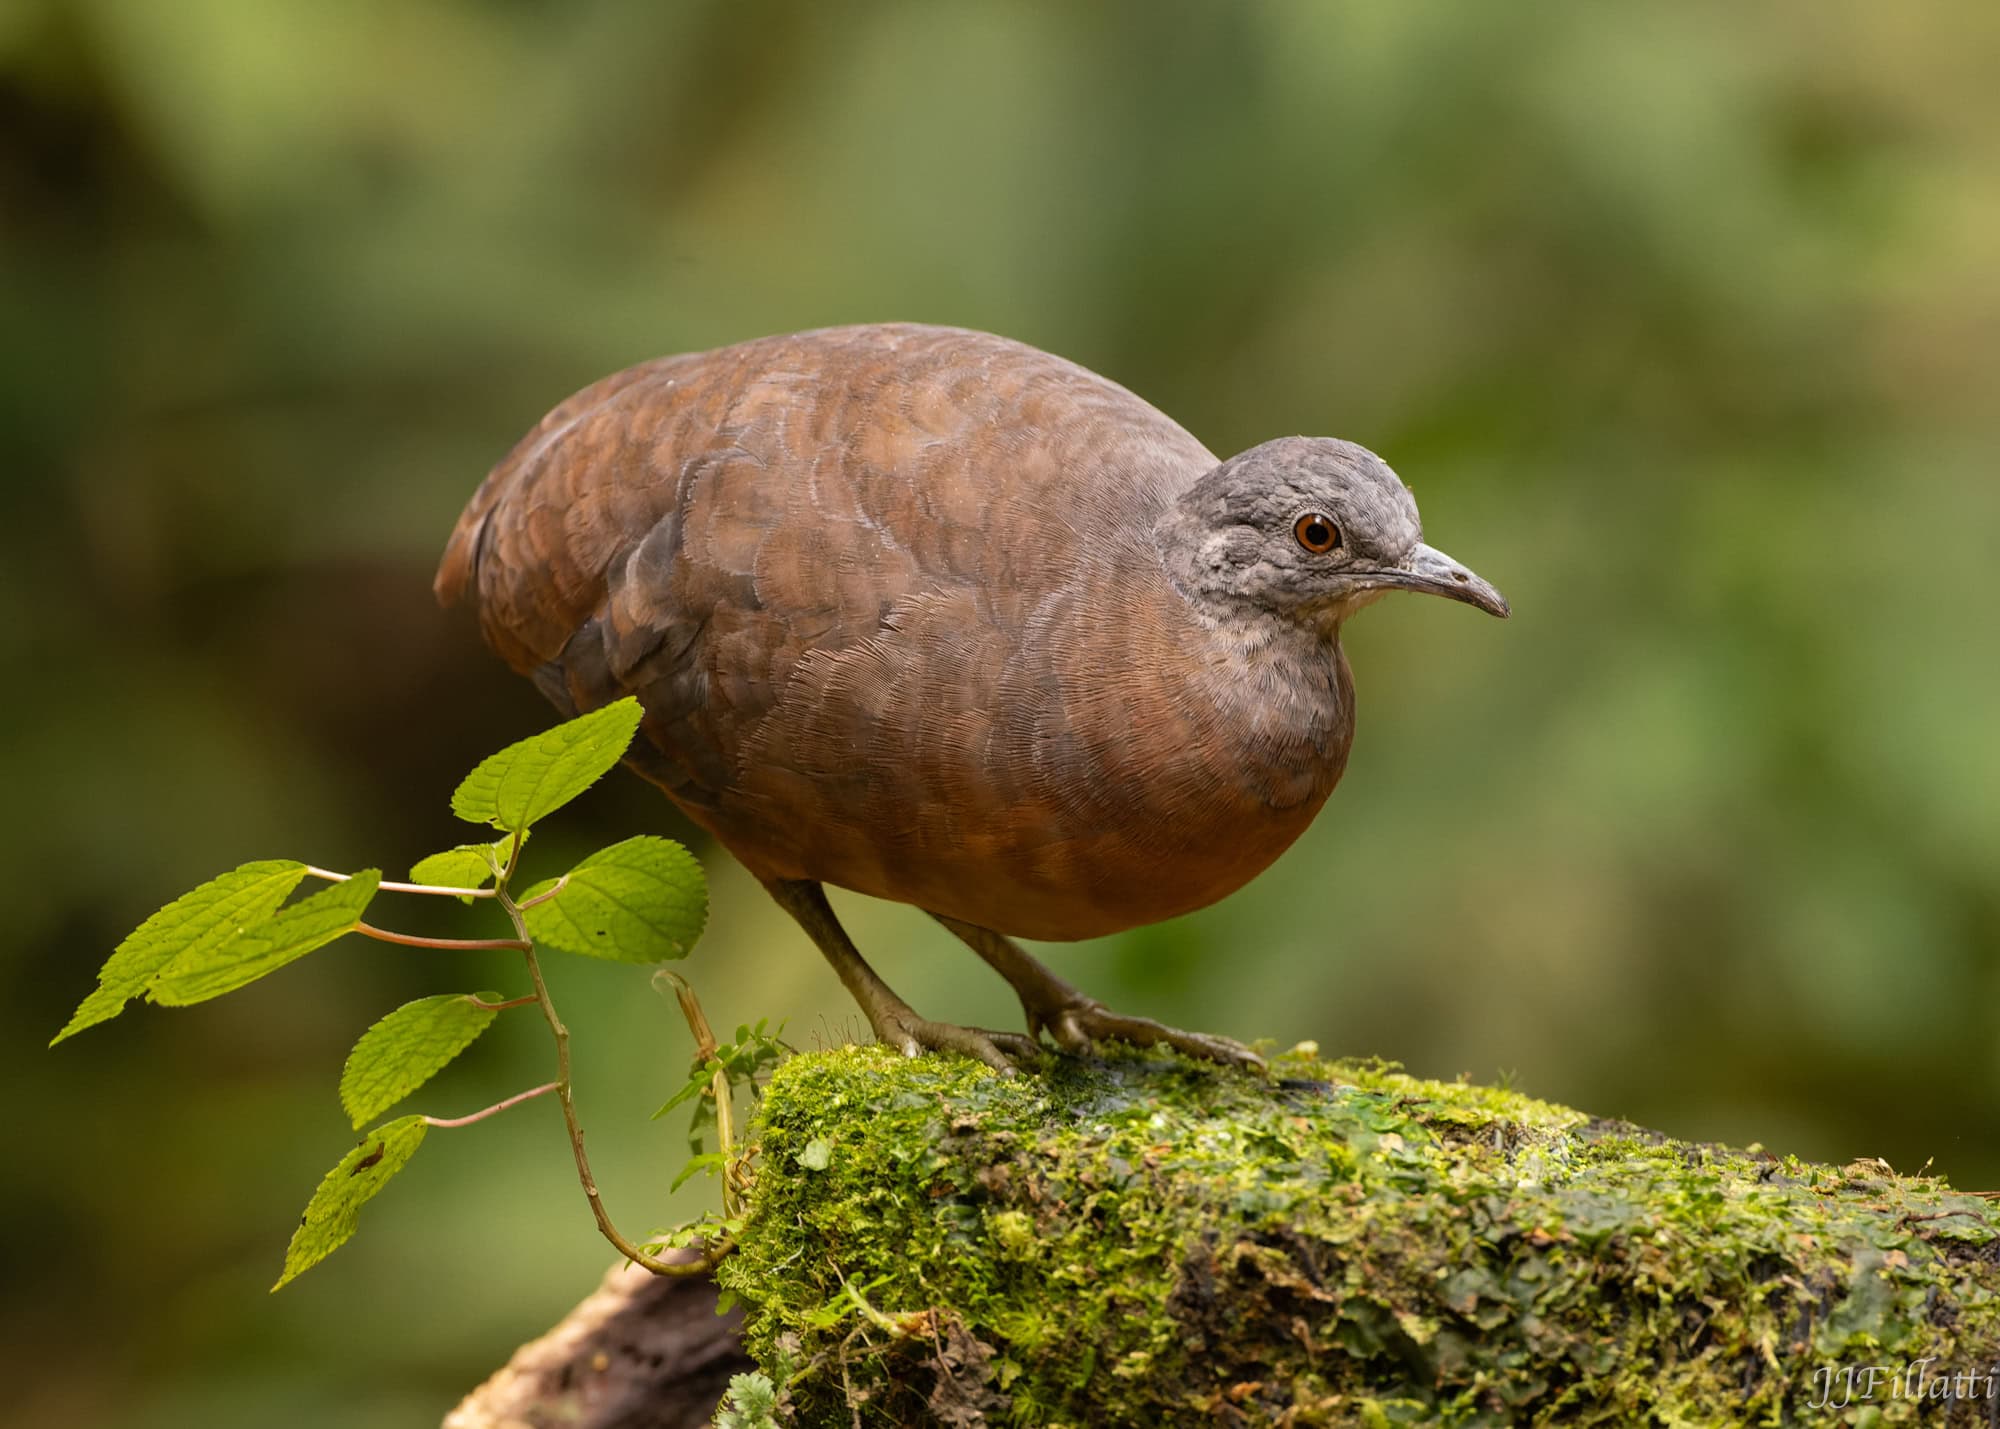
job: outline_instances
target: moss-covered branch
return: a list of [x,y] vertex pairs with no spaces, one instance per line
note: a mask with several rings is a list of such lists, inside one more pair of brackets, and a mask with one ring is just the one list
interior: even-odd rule
[[[1084,1063],[1051,1058],[1041,1074],[1002,1079],[967,1061],[858,1048],[799,1057],[780,1069],[765,1099],[751,1226],[719,1278],[747,1302],[749,1349],[784,1384],[799,1424],[1032,1424],[1831,1423],[1872,1411],[1942,1423],[1937,1376],[1989,1374],[2000,1359],[2000,1220],[1991,1204],[1873,1162],[1835,1169],[1752,1151],[1679,1143],[1500,1090],[1416,1080],[1385,1067],[1282,1058],[1271,1081],[1147,1055]],[[1959,1378],[1953,1419],[1986,1424],[1992,1381]],[[1822,1372],[1914,1364],[1916,1373],[1872,1383]]]

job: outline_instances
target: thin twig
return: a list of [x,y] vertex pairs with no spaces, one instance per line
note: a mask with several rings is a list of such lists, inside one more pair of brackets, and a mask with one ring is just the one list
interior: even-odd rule
[[557,896],[566,886],[569,875],[565,873],[548,889],[522,902],[517,906],[523,911],[532,908]]
[[691,984],[683,977],[669,969],[661,968],[655,972],[655,981],[664,981],[671,987],[696,1043],[695,1061],[703,1064],[716,1053],[719,1045]]
[[867,1321],[897,1340],[910,1337],[910,1330],[874,1307],[854,1286],[839,1269],[837,1264],[834,1268],[846,1298],[858,1309]]
[[476,1007],[495,1012],[521,1006],[534,1004],[539,1000],[533,993],[495,1003],[487,1003],[474,994],[467,994],[466,999]]
[[1970,1210],[1959,1209],[1920,1214],[1909,1213],[1900,1218],[1900,1224],[1914,1224],[1956,1217],[1969,1216],[1978,1218],[1978,1214]]
[[[377,886],[379,891],[472,898],[492,898],[497,896],[492,888],[470,888],[388,881],[380,881]],[[306,871],[307,875],[333,882],[347,882],[353,876],[308,865]]]
[[[498,898],[520,937],[520,947],[538,999],[558,1050],[556,1092],[570,1140],[579,1179],[601,1234],[628,1260],[661,1276],[689,1276],[709,1273],[716,1263],[708,1252],[695,1261],[680,1263],[664,1262],[628,1241],[613,1225],[604,1206],[585,1152],[583,1135],[574,1106],[568,1031],[554,1006],[519,908],[501,885]],[[514,851],[518,853],[519,835],[515,834]]]
[[516,1105],[558,1089],[558,1083],[551,1082],[516,1094],[500,1102],[469,1115],[457,1118],[441,1118],[425,1116],[421,1119],[429,1126],[439,1128],[455,1128],[470,1125],[507,1110]]
[[459,939],[426,937],[387,930],[365,922],[358,922],[353,930],[374,939],[401,945],[446,950],[509,950],[526,951],[530,945],[525,939]]
[[[718,1144],[723,1169],[721,1180],[725,1216],[733,1218],[739,1213],[739,1206],[730,1174],[730,1162],[734,1153],[733,1098],[726,1070],[719,1068],[711,1078],[710,1094],[715,1103]],[[663,967],[655,974],[656,980],[665,980],[672,988],[696,1045],[695,1063],[702,1066],[715,1056],[719,1045],[692,986],[683,976]]]

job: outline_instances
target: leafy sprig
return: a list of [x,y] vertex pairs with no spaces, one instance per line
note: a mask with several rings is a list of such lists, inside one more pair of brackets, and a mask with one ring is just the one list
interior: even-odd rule
[[[581,794],[620,761],[643,715],[629,697],[521,741],[483,760],[455,790],[451,808],[461,819],[499,831],[499,839],[461,844],[417,862],[408,882],[385,881],[375,869],[346,874],[287,859],[251,862],[207,882],[160,909],[118,945],[98,974],[98,983],[51,1044],[117,1016],[135,997],[168,1007],[194,1004],[237,990],[350,933],[404,946],[518,952],[532,991],[510,998],[494,992],[440,994],[412,1001],[382,1017],[356,1043],[340,1076],[340,1102],[357,1130],[416,1093],[512,1007],[538,1006],[556,1044],[556,1077],[463,1117],[407,1114],[375,1126],[320,1182],[291,1241],[276,1290],[351,1238],[362,1206],[411,1160],[430,1130],[465,1127],[552,1092],[560,1105],[581,1184],[601,1232],[629,1259],[659,1274],[686,1275],[710,1270],[741,1223],[729,1101],[733,1081],[755,1077],[772,1057],[762,1022],[719,1049],[690,986],[675,976],[676,993],[697,1043],[695,1063],[723,1149],[691,1169],[724,1168],[724,1212],[638,1246],[619,1233],[606,1212],[587,1159],[571,1083],[569,1033],[550,996],[537,948],[640,964],[684,958],[705,928],[708,890],[699,864],[682,846],[651,835],[628,839],[587,856],[562,875],[513,893],[522,848],[535,825]],[[379,894],[386,892],[494,902],[510,921],[512,937],[438,938],[400,932],[364,920]],[[704,1249],[694,1261],[665,1261],[655,1252],[694,1244]],[[332,885],[295,899],[308,877]]]

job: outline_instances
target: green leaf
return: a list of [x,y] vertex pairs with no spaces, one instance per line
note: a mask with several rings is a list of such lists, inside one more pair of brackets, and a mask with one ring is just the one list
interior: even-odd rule
[[129,999],[142,993],[164,967],[182,957],[202,958],[246,928],[266,921],[305,876],[306,865],[289,859],[247,863],[194,889],[157,911],[121,942],[98,973],[99,985],[83,1002],[51,1045],[118,1014]]
[[303,956],[353,930],[375,893],[381,874],[370,868],[284,909],[260,925],[246,927],[221,944],[205,944],[184,950],[154,978],[147,988],[147,998],[160,1005],[190,1005],[233,991]]
[[686,1163],[669,1187],[670,1193],[677,1190],[698,1172],[705,1172],[712,1175],[717,1174],[723,1169],[725,1157],[719,1152],[696,1155]]
[[358,1040],[344,1064],[339,1091],[342,1106],[357,1130],[426,1083],[476,1040],[497,1015],[496,1009],[480,1003],[501,1001],[496,992],[475,995],[445,994],[410,1001],[377,1021]]
[[554,880],[537,885],[522,896],[524,921],[531,939],[564,952],[630,962],[650,962],[684,957],[699,937],[707,916],[707,888],[700,865],[685,848],[664,838],[643,835],[617,843],[587,857],[563,877],[561,891],[529,908],[526,904],[557,886]]
[[388,1122],[372,1131],[324,1177],[312,1197],[289,1244],[282,1276],[271,1288],[275,1291],[327,1256],[353,1236],[360,1210],[411,1158],[424,1139],[429,1126],[423,1117],[411,1115]]
[[452,798],[453,813],[468,822],[489,824],[510,832],[523,830],[584,792],[619,761],[638,728],[643,713],[636,698],[628,697],[517,743],[485,759],[462,781]]
[[[505,870],[512,843],[512,835],[492,843],[462,844],[424,858],[412,867],[409,878],[415,883],[443,887],[481,888]],[[462,897],[461,902],[472,903],[472,899]]]
[[714,1429],[779,1429],[777,1388],[766,1375],[754,1372],[734,1375],[729,1383],[728,1392],[714,1419]]
[[652,1114],[652,1119],[658,1119],[695,1096],[700,1094],[711,1086],[714,1073],[722,1069],[721,1062],[711,1059],[693,1070],[689,1080]]
[[833,1145],[824,1138],[813,1138],[796,1155],[797,1162],[802,1168],[812,1171],[824,1171],[831,1165]]

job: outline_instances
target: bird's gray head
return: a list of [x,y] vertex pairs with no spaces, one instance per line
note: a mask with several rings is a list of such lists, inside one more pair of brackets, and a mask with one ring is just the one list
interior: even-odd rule
[[1504,617],[1509,605],[1493,586],[1423,541],[1415,498],[1386,463],[1367,449],[1339,439],[1287,437],[1260,444],[1221,463],[1186,492],[1163,519],[1156,534],[1170,573],[1187,596],[1219,612],[1270,612],[1331,632],[1346,616],[1391,590],[1410,590],[1446,596]]

